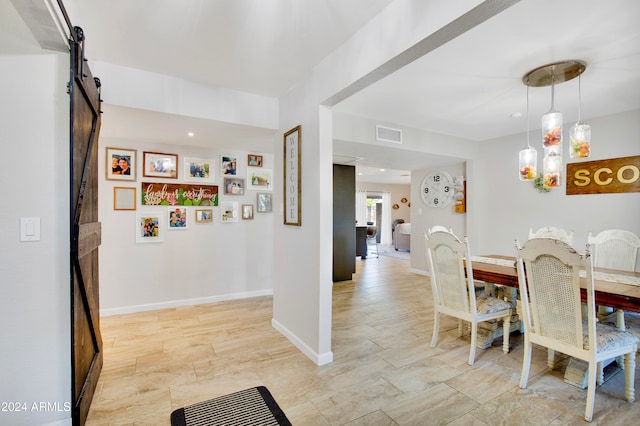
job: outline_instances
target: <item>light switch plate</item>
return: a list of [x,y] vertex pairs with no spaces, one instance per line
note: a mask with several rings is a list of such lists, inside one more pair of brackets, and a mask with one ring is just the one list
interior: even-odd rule
[[40,217],[34,218],[20,218],[20,241],[40,241]]

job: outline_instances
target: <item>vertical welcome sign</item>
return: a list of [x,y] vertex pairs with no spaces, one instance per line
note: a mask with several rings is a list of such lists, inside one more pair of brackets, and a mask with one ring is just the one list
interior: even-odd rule
[[301,149],[301,126],[297,126],[284,134],[284,224],[287,225],[301,226]]

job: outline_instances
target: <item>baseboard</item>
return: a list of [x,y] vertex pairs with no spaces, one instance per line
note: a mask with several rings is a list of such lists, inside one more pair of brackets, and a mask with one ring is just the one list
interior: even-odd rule
[[317,365],[320,366],[333,362],[333,354],[331,351],[321,354],[319,354],[307,345],[288,329],[275,319],[272,319],[272,326],[287,338],[302,352]]
[[136,305],[118,308],[100,309],[100,316],[109,316],[134,313],[172,308],[183,306],[197,305],[202,304],[213,303],[231,300],[244,299],[265,296],[273,296],[273,289],[259,291],[238,293],[206,297],[201,298],[185,299],[149,304]]
[[424,270],[417,269],[411,268],[408,270],[413,273],[415,273],[421,275],[428,276],[430,275],[428,271]]

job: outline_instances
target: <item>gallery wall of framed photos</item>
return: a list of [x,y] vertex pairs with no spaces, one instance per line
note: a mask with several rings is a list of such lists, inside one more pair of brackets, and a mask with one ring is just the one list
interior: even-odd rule
[[214,148],[105,138],[99,140],[98,188],[100,196],[98,216],[102,227],[100,253],[101,311],[105,316],[190,303],[206,303],[232,296],[252,297],[271,294],[274,263],[274,235],[277,211],[274,204],[275,153],[238,150],[233,140]]
[[120,144],[104,148],[105,185],[113,185],[113,210],[121,214],[129,214],[135,226],[135,243],[166,242],[165,234],[177,230],[185,231],[218,224],[243,224],[250,227],[253,222],[246,221],[273,214],[273,155],[264,152],[212,151],[203,155],[203,149],[196,153],[192,147],[175,147],[171,149]]

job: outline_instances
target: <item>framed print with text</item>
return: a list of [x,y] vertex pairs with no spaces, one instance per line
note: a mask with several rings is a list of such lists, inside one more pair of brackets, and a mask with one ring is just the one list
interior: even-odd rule
[[301,126],[299,125],[284,134],[284,224],[287,225],[301,226]]

